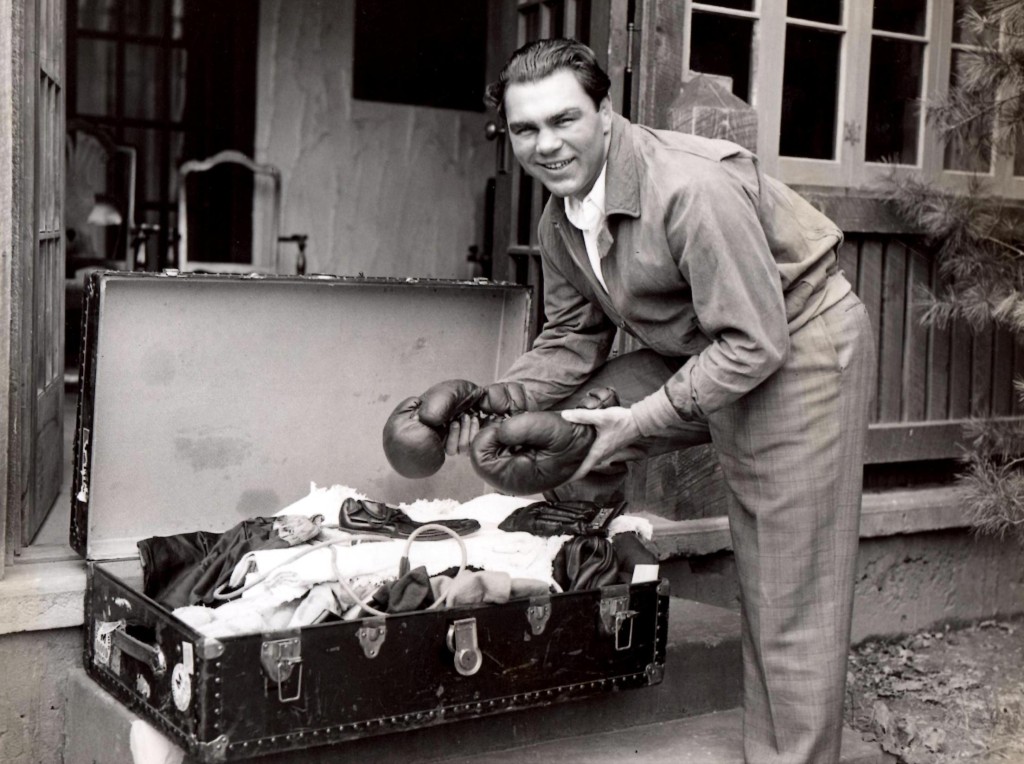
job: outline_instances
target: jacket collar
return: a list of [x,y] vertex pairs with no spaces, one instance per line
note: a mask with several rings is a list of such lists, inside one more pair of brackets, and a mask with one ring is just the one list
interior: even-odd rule
[[612,114],[611,138],[607,163],[605,211],[607,216],[614,214],[623,214],[635,217],[640,216],[640,200],[639,177],[634,146],[630,134],[631,122],[618,114]]
[[[630,135],[631,122],[618,114],[613,112],[612,119],[611,136],[606,167],[605,212],[606,217],[616,214],[623,214],[633,217],[640,217],[640,200],[639,175],[633,142]],[[547,204],[554,223],[568,223],[563,200],[551,198]]]

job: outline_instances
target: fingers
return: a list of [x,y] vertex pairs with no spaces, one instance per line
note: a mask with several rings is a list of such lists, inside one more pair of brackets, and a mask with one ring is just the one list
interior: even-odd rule
[[469,454],[471,443],[479,431],[479,418],[470,414],[464,414],[449,424],[448,433],[445,443],[445,453],[450,456],[460,454]]
[[577,424],[596,425],[602,422],[605,415],[605,410],[594,410],[578,408],[564,410],[560,412],[563,419],[569,422]]

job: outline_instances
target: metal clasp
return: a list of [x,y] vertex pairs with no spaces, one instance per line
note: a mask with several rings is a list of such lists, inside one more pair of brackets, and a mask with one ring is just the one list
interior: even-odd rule
[[[269,678],[277,684],[277,692],[279,701],[283,703],[295,701],[300,697],[302,681],[302,659],[300,653],[300,639],[296,637],[263,642],[261,648],[261,662]],[[298,670],[295,693],[285,698],[282,687],[291,676],[296,665]]]
[[[620,587],[604,587],[604,589],[611,589],[610,596],[604,596],[600,603],[600,615],[604,632],[613,635],[615,639],[615,649],[619,651],[628,649],[632,646],[633,626],[633,619],[639,612],[629,609],[629,602],[628,587],[623,587],[626,593],[621,593]],[[628,629],[623,640],[623,627],[628,621]]]
[[550,596],[538,596],[530,599],[530,603],[526,612],[527,618],[533,635],[537,636],[543,633],[551,614]]
[[455,621],[449,628],[447,635],[447,646],[454,654],[455,658],[454,662],[456,670],[462,675],[470,676],[478,672],[482,664],[482,654],[478,646],[476,623],[475,617]]
[[386,626],[383,618],[374,618],[366,621],[364,626],[360,627],[357,633],[358,639],[366,657],[370,659],[374,658],[379,654],[380,648],[386,637]]

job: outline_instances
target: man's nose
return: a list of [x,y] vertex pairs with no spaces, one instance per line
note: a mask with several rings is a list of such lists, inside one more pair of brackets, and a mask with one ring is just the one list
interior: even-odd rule
[[561,140],[555,131],[545,128],[541,128],[538,134],[536,147],[538,152],[544,154],[552,153],[558,150],[561,145]]

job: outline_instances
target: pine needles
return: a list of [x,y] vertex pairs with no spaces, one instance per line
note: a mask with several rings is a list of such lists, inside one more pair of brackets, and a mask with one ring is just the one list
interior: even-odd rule
[[[941,289],[922,289],[917,296],[926,324],[942,326],[961,319],[977,330],[993,324],[1010,330],[1018,340],[1024,339],[1024,216],[991,192],[976,175],[966,190],[955,193],[917,179],[892,179],[890,198],[900,214],[922,231],[938,260]],[[965,11],[960,38],[978,47],[959,51],[954,85],[946,98],[928,105],[928,117],[943,141],[965,156],[971,154],[986,160],[992,156],[1024,152],[1024,2],[1020,0],[977,0]],[[967,515],[977,532],[1024,541],[1024,431],[1017,422],[979,420],[970,424],[963,470],[957,479],[965,497]],[[1015,392],[1024,402],[1024,380],[1015,380]]]

